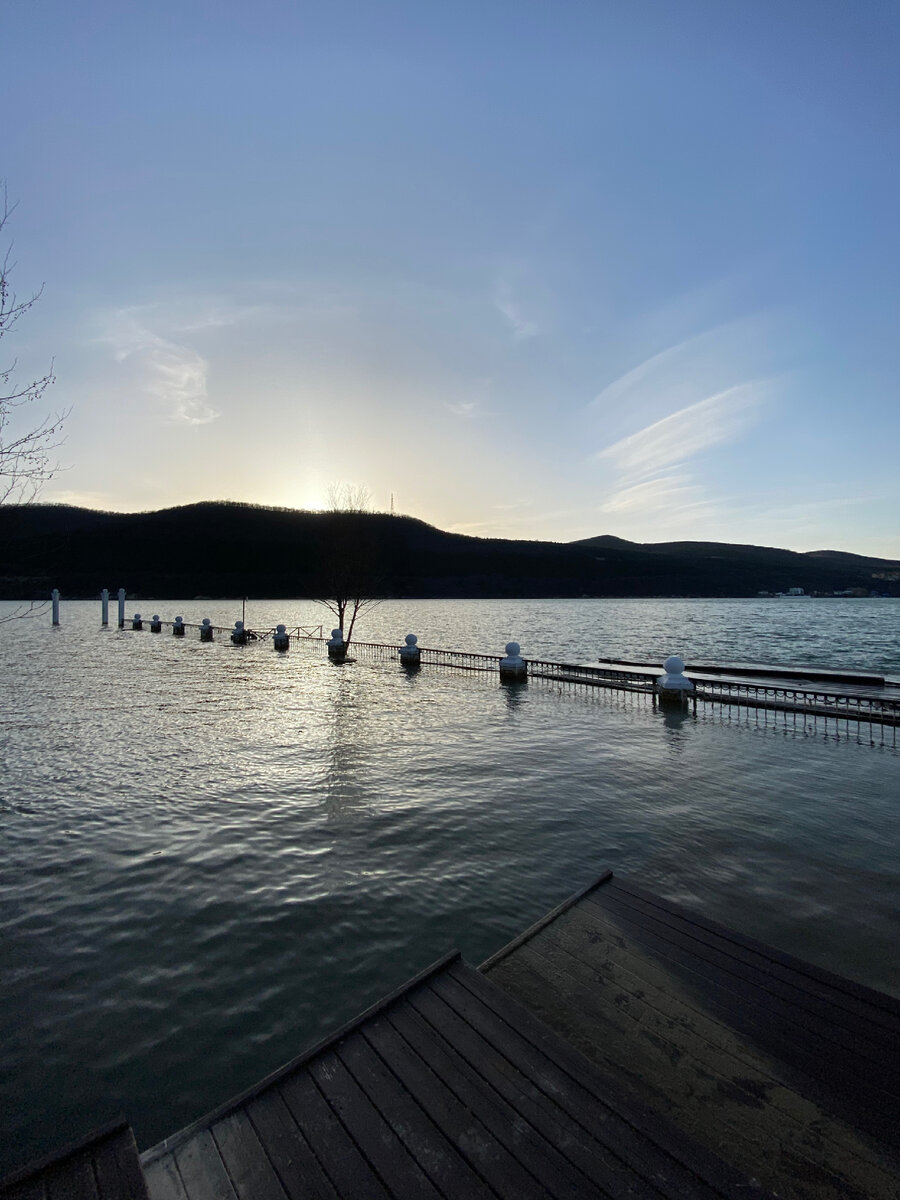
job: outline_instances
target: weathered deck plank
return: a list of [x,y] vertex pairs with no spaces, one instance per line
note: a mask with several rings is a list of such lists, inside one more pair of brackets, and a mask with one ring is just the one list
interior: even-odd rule
[[830,1104],[879,1138],[889,1136],[900,1120],[895,1050],[889,1037],[882,1042],[880,1061],[857,1052],[829,1036],[830,1031],[800,1006],[791,1004],[749,978],[743,978],[703,949],[661,932],[657,926],[644,923],[614,902],[600,908],[600,916],[632,942],[664,963],[673,981],[693,994],[701,1008],[716,1010],[728,1024],[764,1052],[778,1058],[787,1079],[789,1073],[819,1103]]
[[366,1158],[381,1177],[390,1179],[393,1189],[402,1189],[402,1194],[413,1200],[440,1200],[440,1193],[428,1178],[390,1125],[337,1055],[330,1053],[319,1057],[310,1067],[310,1072],[321,1092]]
[[[833,1003],[862,1014],[867,1021],[900,1034],[900,999],[877,991],[855,981],[832,973],[814,964],[806,962],[702,915],[695,914],[674,903],[653,894],[630,880],[608,874],[609,889],[603,896],[627,894],[682,920],[694,928],[756,953],[758,966],[766,972],[776,974],[784,972],[795,980],[803,980],[802,986]],[[596,885],[585,893],[597,900],[601,895]]]
[[[486,1104],[482,1101],[477,1112],[456,1091],[466,1091],[446,1062],[438,1062],[438,1070],[419,1053],[428,1039],[420,1036],[414,1013],[392,1011],[389,1017],[377,1018],[366,1031],[366,1037],[395,1070],[404,1086],[429,1116],[444,1130],[451,1142],[495,1193],[502,1197],[519,1196],[526,1200],[545,1196],[545,1192],[491,1129],[491,1114],[487,1112],[488,1124],[484,1121]],[[448,1073],[456,1088],[447,1083]]]
[[821,1200],[859,1194],[893,1200],[900,1194],[895,1135],[899,1126],[896,1001],[765,947],[762,943],[681,910],[631,884],[607,878],[559,908],[554,919],[532,928],[485,964],[487,977],[525,1004],[613,1078],[620,1094],[661,1112],[707,1146],[781,1195]]
[[[444,1043],[424,1014],[446,1020],[447,1014],[439,1009],[435,1015],[436,996],[420,991],[409,1000],[413,1011],[404,1013],[403,1033],[462,1104],[476,1117],[503,1148],[534,1179],[528,1180],[524,1194],[545,1194],[541,1188],[554,1195],[559,1190],[576,1195],[589,1189],[589,1179],[572,1165],[563,1152],[541,1128],[527,1118],[527,1102],[510,1105],[501,1092],[484,1087],[484,1081],[490,1078],[483,1070],[474,1071],[460,1052],[459,1039],[465,1041],[470,1032],[465,1023],[455,1025],[453,1039]],[[503,1175],[504,1194],[520,1194],[522,1184],[511,1177],[508,1168]]]
[[836,991],[830,994],[825,986],[797,971],[765,958],[762,954],[709,929],[693,926],[681,915],[648,903],[623,889],[611,887],[604,893],[586,897],[586,905],[595,905],[603,911],[615,911],[713,964],[732,974],[743,983],[769,993],[795,1008],[822,1036],[875,1061],[879,1060],[885,1042],[900,1048],[900,1029],[895,1029],[889,1014]]
[[280,1093],[308,1143],[316,1148],[318,1154],[327,1165],[328,1172],[339,1194],[358,1196],[366,1200],[384,1200],[389,1194],[340,1121],[323,1097],[308,1074],[299,1072],[280,1084]]
[[144,1167],[145,1182],[149,1193],[153,1200],[188,1200],[188,1195],[180,1176],[173,1155],[165,1158],[159,1159]]
[[[692,1173],[686,1180],[678,1165],[642,1141],[640,1155],[630,1155],[612,1129],[610,1109],[601,1110],[567,1073],[532,1046],[507,1036],[508,1024],[493,1011],[494,1020],[487,1024],[481,1012],[476,1015],[468,1038],[451,1015],[455,1011],[461,1014],[475,1005],[484,1010],[483,1001],[456,981],[441,980],[439,994],[445,1005],[432,1013],[452,1038],[452,1044],[506,1097],[589,1178],[615,1196],[658,1196],[655,1180],[664,1179],[673,1194],[682,1194],[680,1184],[687,1183],[684,1193],[695,1197],[703,1192],[704,1186]],[[603,1128],[603,1142],[595,1137],[594,1128]],[[528,1074],[515,1064],[529,1064]],[[411,1000],[419,1008],[417,996]]]
[[369,1095],[426,1173],[443,1195],[471,1196],[475,1200],[488,1200],[493,1195],[436,1124],[429,1118],[362,1034],[355,1034],[338,1044],[336,1052],[356,1078],[362,1080]]
[[183,1145],[173,1156],[173,1164],[185,1190],[196,1200],[237,1200],[237,1196],[214,1138],[209,1130],[203,1130]]
[[[776,1109],[772,1102],[772,1088],[756,1081],[752,1073],[742,1068],[729,1075],[727,1061],[718,1061],[715,1055],[698,1054],[690,1036],[671,1021],[648,1020],[645,1014],[636,1014],[611,1000],[599,977],[595,988],[584,982],[584,968],[550,946],[547,959],[531,946],[528,958],[520,958],[517,969],[530,972],[532,979],[519,982],[531,988],[561,987],[579,1010],[580,1018],[568,1025],[568,1035],[613,1074],[634,1100],[649,1102],[696,1138],[703,1138],[715,1151],[752,1173],[758,1164],[788,1153],[794,1170],[801,1166],[806,1180],[815,1182],[814,1196],[827,1185],[841,1195],[845,1164],[844,1144],[825,1153],[810,1140],[798,1122],[785,1115],[798,1100],[786,1086],[784,1103]],[[806,1126],[818,1131],[832,1123],[820,1108]],[[865,1174],[869,1177],[880,1170],[869,1161]],[[866,1147],[855,1138],[862,1159],[866,1159]],[[591,1047],[598,1039],[603,1045],[600,1055]]]
[[239,1200],[287,1200],[287,1194],[267,1155],[245,1110],[240,1108],[216,1122],[211,1128],[211,1132],[228,1174],[229,1179]]
[[247,1104],[247,1112],[285,1189],[291,1200],[338,1200],[338,1193],[306,1139],[295,1122],[277,1088],[270,1088]]
[[[581,1117],[620,1160],[650,1180],[666,1195],[697,1195],[710,1188],[720,1196],[747,1196],[748,1178],[698,1142],[693,1142],[677,1127],[647,1105],[629,1098],[616,1078],[598,1070],[590,1055],[581,1054],[569,1041],[558,1037],[550,1026],[537,1018],[534,1012],[477,973],[455,974],[460,983],[496,1012],[528,1046],[525,1054],[542,1086],[554,1090],[576,1085],[573,1098]],[[555,1075],[554,1068],[562,1073],[562,1079]]]
[[738,1036],[716,1010],[697,1008],[688,993],[678,988],[670,973],[660,969],[649,957],[638,955],[603,934],[604,926],[584,908],[573,910],[555,934],[560,944],[579,961],[590,962],[598,987],[617,1011],[645,1022],[649,1030],[657,1029],[663,1037],[676,1028],[680,1045],[689,1049],[712,1072],[719,1072],[727,1089],[742,1092],[749,1105],[758,1105],[763,1097],[769,1099],[775,1121],[788,1123],[816,1161],[825,1161],[820,1156],[832,1153],[840,1160],[849,1154],[874,1162],[876,1157],[842,1123],[825,1121],[827,1140],[823,1135],[823,1111],[806,1097],[784,1086],[784,1071],[777,1060]]

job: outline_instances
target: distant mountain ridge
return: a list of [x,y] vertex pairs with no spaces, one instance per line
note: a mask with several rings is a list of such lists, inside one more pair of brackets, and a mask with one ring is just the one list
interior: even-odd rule
[[352,559],[356,547],[365,547],[368,559],[378,564],[370,588],[390,597],[427,597],[752,596],[801,588],[810,593],[855,592],[900,595],[900,561],[825,550],[801,553],[776,548],[691,541],[642,544],[607,535],[563,543],[474,537],[442,531],[416,518],[378,513],[322,513],[227,502],[207,502],[144,513],[121,514],[60,505],[0,506],[0,597],[14,599],[43,596],[55,585],[67,596],[96,596],[100,588],[124,586],[131,596],[185,597],[189,596],[314,597],[330,590],[327,565],[339,544]]

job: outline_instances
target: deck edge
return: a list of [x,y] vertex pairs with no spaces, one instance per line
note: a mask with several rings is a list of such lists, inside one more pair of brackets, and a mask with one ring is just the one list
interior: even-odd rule
[[900,998],[890,993],[879,990],[762,941],[751,934],[710,917],[704,912],[696,912],[684,904],[648,890],[628,877],[615,878],[618,888],[646,903],[655,905],[702,929],[706,929],[728,941],[747,950],[768,958],[775,963],[836,992],[894,1017],[900,1017]]
[[264,1090],[357,1029],[361,1025],[433,975],[445,969],[451,964],[462,959],[461,951],[453,949],[333,1031],[304,1048],[300,1053],[242,1091],[174,1133],[139,1154],[141,1166],[145,1167],[165,1156],[201,1130],[209,1127]]
[[480,972],[487,973],[504,958],[529,940],[544,928],[590,893],[613,879],[613,871],[609,869],[545,914],[536,922],[488,958],[476,969]]
[[77,1154],[87,1151],[93,1145],[109,1138],[123,1130],[131,1128],[125,1116],[119,1116],[49,1153],[32,1158],[21,1167],[0,1179],[0,1196],[6,1190],[25,1181],[31,1176],[46,1170]]

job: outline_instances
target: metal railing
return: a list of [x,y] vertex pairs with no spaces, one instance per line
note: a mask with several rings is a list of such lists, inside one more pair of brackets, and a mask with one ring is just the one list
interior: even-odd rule
[[636,692],[655,693],[654,683],[657,672],[651,674],[646,671],[599,667],[591,664],[572,664],[528,658],[528,677],[539,678],[573,686],[603,687]]
[[[699,679],[686,700],[694,714],[717,716],[730,721],[742,715],[799,731],[816,732],[897,747],[900,724],[900,699],[817,688],[792,687],[779,683],[766,684],[726,679]],[[528,658],[528,678],[563,688],[586,688],[637,694],[657,702],[656,681],[658,670],[611,667]],[[420,665],[481,674],[497,674],[502,656],[460,650],[420,647]],[[350,656],[380,661],[399,661],[400,645],[352,641]],[[308,645],[317,641],[324,648],[325,639],[304,638]]]
[[[308,627],[298,626],[285,630],[286,635],[292,640],[308,640],[323,641],[323,626],[321,625]],[[272,639],[277,631],[277,626],[263,631],[250,631],[256,640],[264,641]]]
[[900,723],[900,700],[881,696],[848,693],[839,691],[747,683],[730,680],[704,680],[697,681],[695,690],[696,698],[710,708],[722,710],[751,709],[763,712],[767,721],[770,715],[783,726],[790,726],[797,730],[819,728],[838,736],[852,736],[854,729],[859,740],[863,725],[869,730],[869,742],[897,746]]
[[[747,681],[727,678],[695,678],[695,688],[684,697],[694,715],[713,716],[729,721],[739,718],[803,732],[820,732],[837,737],[852,737],[868,744],[898,747],[900,723],[900,697],[870,692],[791,686],[784,682]],[[528,678],[563,689],[582,688],[644,696],[657,705],[656,670],[645,667],[570,663],[528,658]],[[420,650],[419,665],[483,675],[498,675],[502,655],[422,646]],[[401,644],[352,641],[349,657],[399,662]],[[322,626],[297,626],[286,631],[291,643],[325,650],[327,643]],[[276,628],[261,631],[247,630],[249,641],[271,641]],[[230,627],[212,626],[214,633],[225,638],[233,632]],[[201,624],[184,622],[184,629],[200,630]],[[171,629],[173,621],[160,622]],[[145,629],[151,623],[144,617]]]

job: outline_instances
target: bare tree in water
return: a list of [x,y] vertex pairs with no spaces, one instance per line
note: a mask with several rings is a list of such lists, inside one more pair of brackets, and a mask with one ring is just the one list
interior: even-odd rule
[[[16,357],[0,360],[0,505],[31,503],[59,467],[52,454],[60,445],[62,427],[69,411],[39,416],[44,394],[55,381],[52,365],[44,375],[19,384],[15,379]],[[21,301],[11,287],[10,277],[15,265],[11,260],[12,245],[6,248],[0,261],[0,341],[13,334],[17,323],[40,298],[42,288]],[[0,234],[14,211],[8,204],[6,188],[4,183],[0,188]],[[0,618],[0,622],[41,611],[45,606],[32,603]]]
[[330,485],[327,491],[330,515],[320,565],[323,583],[323,594],[316,599],[333,614],[337,628],[341,630],[345,645],[349,648],[358,616],[382,603],[383,584],[377,547],[367,518],[371,511],[370,490],[363,485],[341,483]]

